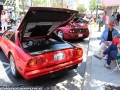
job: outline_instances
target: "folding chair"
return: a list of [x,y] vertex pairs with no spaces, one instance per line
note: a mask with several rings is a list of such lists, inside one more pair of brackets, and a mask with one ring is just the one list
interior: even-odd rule
[[117,64],[116,68],[111,72],[111,74],[116,70],[120,70],[120,60],[116,60],[116,64]]

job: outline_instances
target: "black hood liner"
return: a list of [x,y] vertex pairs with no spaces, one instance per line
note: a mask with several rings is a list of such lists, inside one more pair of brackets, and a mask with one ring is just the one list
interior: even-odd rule
[[30,37],[38,36],[42,36],[47,34],[49,29],[51,26],[52,25],[41,25],[43,26],[36,25],[36,26],[28,31],[29,32],[31,32]]
[[66,12],[52,11],[41,11],[37,10],[39,11],[35,10],[37,11],[32,11],[28,12],[26,16],[28,17],[25,17],[23,21],[28,22],[57,22],[64,21],[68,20],[71,16],[71,13],[66,13],[68,12],[64,13]]

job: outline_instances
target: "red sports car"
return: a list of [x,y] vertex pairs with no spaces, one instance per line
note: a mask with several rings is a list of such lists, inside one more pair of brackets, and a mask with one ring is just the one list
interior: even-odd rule
[[65,40],[79,39],[83,39],[88,37],[89,36],[88,23],[87,22],[75,21],[77,20],[69,22],[66,26],[63,26],[57,29],[55,32],[59,37]]
[[10,61],[10,65],[12,74],[14,77],[18,77],[20,73],[20,75],[21,75],[27,80],[37,77],[44,76],[48,75],[49,77],[52,73],[52,77],[53,75],[55,76],[64,72],[77,68],[78,64],[82,62],[83,58],[82,59],[83,53],[83,52],[82,48],[74,46],[74,45],[68,43],[56,35],[53,31],[57,29],[57,28],[66,24],[79,12],[77,11],[68,9],[47,7],[30,7],[24,18],[18,28],[14,27],[11,29],[6,31],[2,34],[0,36],[0,46],[4,53]]

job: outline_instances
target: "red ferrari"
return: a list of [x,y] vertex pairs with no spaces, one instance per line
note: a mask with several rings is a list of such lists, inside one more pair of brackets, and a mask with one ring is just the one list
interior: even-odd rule
[[74,40],[77,39],[75,40],[82,39],[80,40],[87,38],[89,36],[88,23],[79,21],[75,22],[77,21],[71,21],[73,22],[69,22],[66,26],[63,26],[57,29],[55,32],[59,37],[65,40]]
[[78,64],[82,62],[83,58],[82,59],[83,53],[83,52],[82,48],[74,46],[74,45],[68,43],[56,35],[54,32],[58,27],[61,27],[67,24],[78,12],[78,11],[68,9],[47,7],[30,7],[24,18],[18,28],[17,27],[13,27],[12,29],[6,31],[2,34],[0,34],[0,46],[4,53],[7,57],[10,62],[11,71],[13,76],[17,78],[20,74],[21,75],[27,80],[38,77],[45,76],[56,76],[61,74],[67,71],[77,68]]

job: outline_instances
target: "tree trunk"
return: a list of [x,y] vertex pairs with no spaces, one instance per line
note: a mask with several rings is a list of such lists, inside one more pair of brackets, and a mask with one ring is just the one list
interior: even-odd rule
[[109,23],[111,18],[112,12],[112,7],[106,7],[105,11],[106,11],[107,20],[106,21],[105,28],[108,28]]

